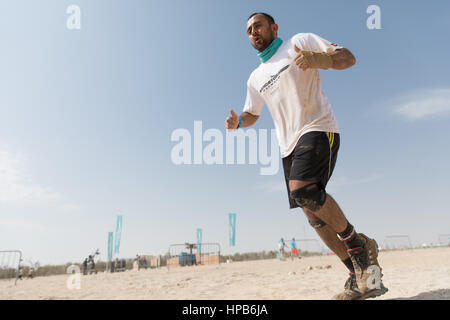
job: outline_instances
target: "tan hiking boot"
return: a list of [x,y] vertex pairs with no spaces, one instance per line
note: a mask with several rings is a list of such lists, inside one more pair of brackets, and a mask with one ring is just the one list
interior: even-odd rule
[[381,286],[382,284],[381,280],[382,276],[381,269],[377,260],[378,252],[378,247],[376,241],[361,233],[359,236],[363,242],[362,247],[350,249],[348,251],[355,270],[356,280],[357,287],[363,295],[369,294],[369,292],[376,290],[384,291]]
[[362,295],[357,286],[356,281],[356,276],[354,273],[350,273],[348,278],[345,283],[344,287],[344,291],[338,294],[333,297],[334,300],[358,300]]
[[377,288],[369,291],[361,295],[362,296],[357,299],[360,300],[371,298],[374,298],[382,295],[388,292],[388,287],[387,289],[381,281],[380,283],[380,288]]
[[380,269],[380,275],[381,273],[381,268],[379,264],[377,259],[378,255],[378,247],[377,242],[373,239],[369,238],[369,237],[362,233],[358,233],[359,236],[364,239],[365,243],[365,248],[368,253],[369,260],[369,264],[372,265],[372,264],[377,265]]
[[388,291],[388,290],[381,281],[380,289],[374,289],[367,292],[363,294],[359,289],[356,282],[356,276],[354,273],[350,273],[348,278],[344,286],[344,291],[338,294],[333,297],[334,300],[362,300],[370,298],[374,298],[382,295]]

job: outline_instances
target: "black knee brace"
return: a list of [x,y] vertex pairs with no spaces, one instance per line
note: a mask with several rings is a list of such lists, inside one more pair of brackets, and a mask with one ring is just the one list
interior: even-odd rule
[[294,190],[290,193],[291,196],[295,201],[301,208],[306,208],[314,212],[320,210],[326,200],[326,194],[324,186],[320,183],[312,183],[301,188]]
[[325,226],[326,224],[325,222],[319,219],[313,221],[309,220],[308,220],[311,226],[316,229],[319,229]]

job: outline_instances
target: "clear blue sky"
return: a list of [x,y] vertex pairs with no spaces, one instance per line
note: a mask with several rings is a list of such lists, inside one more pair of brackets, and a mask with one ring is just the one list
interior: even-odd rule
[[[374,237],[381,243],[386,235],[409,234],[414,244],[437,242],[437,234],[450,233],[450,216],[445,198],[450,194],[448,162],[449,157],[450,81],[448,76],[450,44],[448,39],[450,3],[443,1],[422,2],[400,1],[244,1],[167,1],[9,0],[0,3],[0,34],[2,52],[0,64],[0,249],[21,249],[26,257],[46,263],[80,261],[98,247],[106,259],[107,232],[115,229],[116,215],[123,214],[121,257],[132,257],[137,253],[164,254],[171,243],[196,242],[196,228],[203,228],[203,242],[219,242],[224,253],[275,249],[280,237],[317,237],[300,210],[289,210],[282,170],[271,176],[259,175],[259,165],[173,165],[170,155],[175,143],[169,140],[173,131],[181,127],[193,131],[194,121],[201,120],[204,128],[222,129],[230,108],[241,112],[245,98],[247,78],[260,62],[245,33],[246,18],[254,11],[264,11],[273,15],[279,26],[279,35],[283,40],[299,32],[311,32],[351,50],[358,60],[355,66],[345,71],[321,71],[324,92],[329,97],[341,131],[341,147],[335,171],[328,188],[356,229]],[[368,30],[366,9],[372,3],[381,7],[381,30]],[[66,9],[73,3],[81,8],[81,30],[68,30]],[[237,212],[236,248],[228,245],[228,212]],[[255,129],[272,129],[274,123],[265,107]]]

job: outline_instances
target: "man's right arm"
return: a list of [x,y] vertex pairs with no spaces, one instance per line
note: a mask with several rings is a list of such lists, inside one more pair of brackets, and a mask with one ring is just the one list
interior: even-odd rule
[[243,128],[251,126],[257,121],[261,112],[262,108],[264,104],[264,100],[258,91],[254,87],[251,83],[252,82],[253,72],[248,79],[247,84],[247,92],[246,99],[243,112],[240,117],[232,110],[230,110],[231,116],[227,117],[225,121],[225,126],[227,130],[233,130],[239,128]]

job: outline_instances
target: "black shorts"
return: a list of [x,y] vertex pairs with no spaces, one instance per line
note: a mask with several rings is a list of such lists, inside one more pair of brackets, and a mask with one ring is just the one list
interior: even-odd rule
[[289,180],[318,181],[322,183],[325,188],[331,176],[336,163],[340,140],[338,133],[314,131],[315,132],[309,132],[301,136],[294,149],[290,155],[282,159],[287,190],[289,199],[290,209],[299,207],[295,201],[290,197]]

